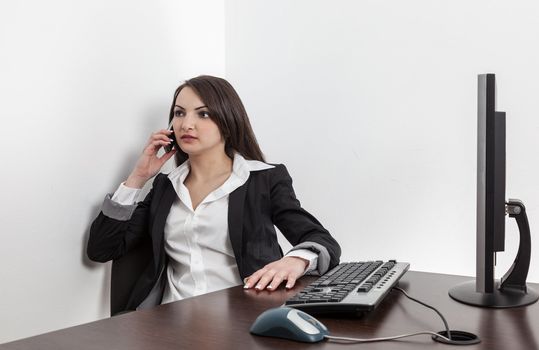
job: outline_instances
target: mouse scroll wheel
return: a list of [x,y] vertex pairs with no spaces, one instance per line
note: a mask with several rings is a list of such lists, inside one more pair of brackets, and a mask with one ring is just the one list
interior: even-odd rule
[[316,322],[314,320],[310,319],[311,320],[305,320],[310,323],[314,326],[316,326]]

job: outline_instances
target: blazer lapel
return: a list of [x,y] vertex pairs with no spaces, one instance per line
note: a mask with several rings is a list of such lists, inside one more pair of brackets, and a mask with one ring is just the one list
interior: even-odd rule
[[245,184],[233,191],[229,196],[228,220],[229,236],[236,260],[242,278],[247,276],[243,276],[242,255],[242,244],[243,222],[245,196],[247,187],[250,181],[248,180]]
[[164,254],[162,254],[163,246],[164,227],[171,207],[177,195],[169,179],[167,179],[165,187],[164,192],[159,202],[154,221],[152,227],[152,234],[153,250],[155,267],[157,270],[162,259],[164,259]]

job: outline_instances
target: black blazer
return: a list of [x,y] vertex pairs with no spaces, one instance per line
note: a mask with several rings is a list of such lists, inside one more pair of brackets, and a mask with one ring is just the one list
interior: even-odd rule
[[[307,248],[319,254],[318,273],[323,273],[338,264],[341,251],[339,245],[318,220],[302,208],[295,195],[292,185],[292,180],[284,165],[276,165],[274,168],[251,172],[248,181],[229,195],[228,223],[230,240],[235,256],[241,279],[250,275],[267,264],[281,258],[283,254],[278,242],[274,225],[278,227],[291,244],[297,248]],[[167,175],[159,174],[154,180],[152,189],[143,201],[137,205],[126,215],[106,215],[107,210],[103,209],[91,225],[87,254],[91,260],[102,262],[118,259],[139,244],[151,244],[152,255],[147,267],[136,283],[125,309],[134,310],[149,294],[167,263],[167,255],[164,248],[164,229],[166,220],[172,204],[177,195]],[[110,201],[110,194],[105,200],[104,207],[118,205]],[[126,210],[124,205],[119,210]]]

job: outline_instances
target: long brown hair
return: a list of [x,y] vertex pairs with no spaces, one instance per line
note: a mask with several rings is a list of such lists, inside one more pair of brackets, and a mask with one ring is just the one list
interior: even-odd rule
[[[251,126],[247,113],[239,96],[230,83],[224,79],[207,75],[202,75],[186,81],[176,89],[169,116],[169,123],[174,116],[174,108],[178,94],[185,87],[191,87],[209,110],[210,118],[216,123],[225,142],[225,151],[228,156],[233,159],[235,151],[241,154],[245,159],[263,161],[265,160]],[[188,159],[188,155],[179,148],[175,156],[176,164],[179,165]]]

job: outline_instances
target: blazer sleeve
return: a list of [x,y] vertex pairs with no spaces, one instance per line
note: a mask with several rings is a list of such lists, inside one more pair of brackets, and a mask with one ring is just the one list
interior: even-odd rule
[[294,249],[308,249],[318,254],[318,271],[321,275],[339,263],[341,252],[341,248],[337,242],[315,217],[302,208],[299,201],[296,197],[292,184],[292,180],[285,166],[280,164],[273,169],[270,181],[271,185],[271,203],[272,221],[294,247]]
[[143,201],[135,205],[121,205],[111,200],[111,195],[109,194],[105,197],[101,211],[91,225],[87,249],[87,255],[91,260],[99,262],[105,262],[117,259],[121,257],[127,252],[138,244],[141,240],[149,235],[150,208],[156,184],[160,176],[159,174],[154,180],[152,188]]

